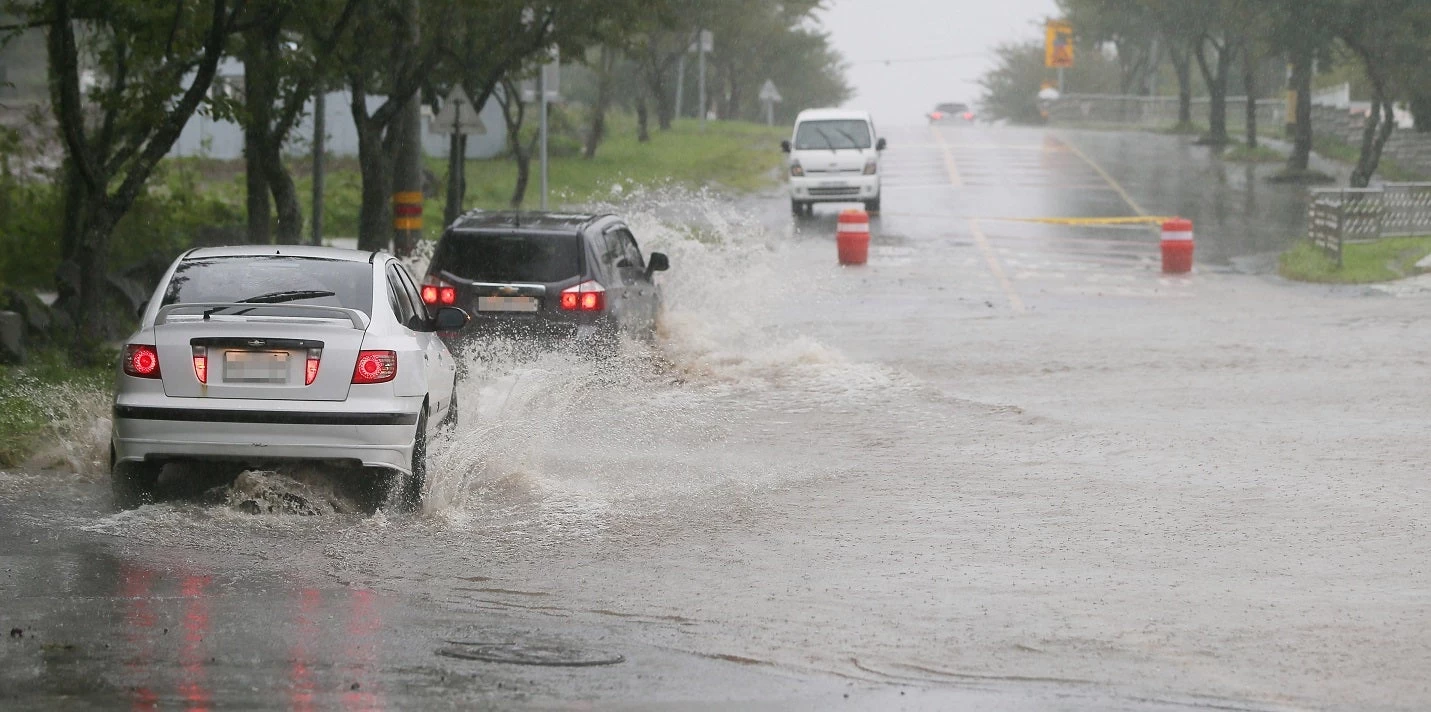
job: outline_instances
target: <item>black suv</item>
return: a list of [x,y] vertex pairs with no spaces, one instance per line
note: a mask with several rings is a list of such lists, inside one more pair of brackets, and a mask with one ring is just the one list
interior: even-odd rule
[[654,335],[662,297],[652,275],[669,267],[667,256],[654,252],[645,260],[628,226],[615,215],[472,211],[455,221],[440,238],[421,288],[422,300],[432,308],[457,305],[474,315],[467,337],[485,334],[549,340],[577,339],[610,348],[619,332],[650,340]]

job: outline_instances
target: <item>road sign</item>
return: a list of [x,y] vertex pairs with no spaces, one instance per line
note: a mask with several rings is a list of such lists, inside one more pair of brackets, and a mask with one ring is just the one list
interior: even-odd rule
[[1065,21],[1057,20],[1049,20],[1046,24],[1046,47],[1045,62],[1047,68],[1070,68],[1074,66],[1073,28],[1071,24]]
[[784,100],[771,79],[767,79],[761,88],[758,97],[761,102],[780,103]]
[[467,135],[481,135],[486,133],[486,127],[463,89],[459,85],[445,98],[439,111],[430,121],[429,129],[435,134],[448,135],[455,133]]
[[714,51],[714,36],[712,31],[708,30],[701,30],[699,38],[700,50],[709,53]]

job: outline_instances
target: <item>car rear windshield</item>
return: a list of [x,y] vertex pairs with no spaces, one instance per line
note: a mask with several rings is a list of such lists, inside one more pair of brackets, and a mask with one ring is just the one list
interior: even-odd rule
[[179,264],[165,291],[162,305],[212,302],[227,303],[251,301],[262,303],[331,306],[353,309],[372,315],[373,267],[365,262],[276,255],[201,258],[185,260]]
[[868,149],[872,144],[868,123],[858,119],[849,120],[822,120],[801,122],[797,130],[795,140],[795,148],[801,150],[836,149]]
[[945,104],[941,104],[936,107],[936,111],[947,113],[962,113],[968,111],[967,105],[960,103],[947,103]]
[[506,234],[453,232],[442,239],[432,261],[433,271],[446,272],[464,280],[482,282],[504,282],[555,283],[579,276],[581,272],[581,241],[577,234]]

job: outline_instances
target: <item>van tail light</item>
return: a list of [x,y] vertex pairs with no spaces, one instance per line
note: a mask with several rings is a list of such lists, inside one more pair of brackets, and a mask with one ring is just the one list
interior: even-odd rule
[[207,384],[208,367],[207,356],[207,349],[203,346],[192,346],[192,357],[194,372],[197,379],[201,384]]
[[605,287],[592,279],[561,291],[560,305],[563,310],[568,311],[596,312],[605,311]]
[[125,347],[123,362],[123,370],[126,375],[142,378],[157,378],[161,376],[158,356],[156,348],[152,345],[136,344],[130,344]]
[[440,305],[447,306],[455,304],[456,300],[456,288],[450,284],[433,275],[427,275],[420,290],[423,302],[430,306]]
[[321,360],[322,349],[309,349],[307,353],[307,357],[305,365],[305,385],[311,385],[315,380],[318,373]]
[[[397,363],[396,352],[389,350],[365,350],[359,352],[351,382],[353,384],[375,384],[391,381],[395,378],[397,371]],[[316,365],[313,372],[316,377]]]

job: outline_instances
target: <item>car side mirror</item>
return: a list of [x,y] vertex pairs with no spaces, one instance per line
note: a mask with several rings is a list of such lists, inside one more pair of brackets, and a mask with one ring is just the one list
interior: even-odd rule
[[659,271],[665,271],[669,269],[669,259],[664,253],[654,252],[648,256],[648,263],[647,272],[648,276],[653,273]]
[[791,144],[789,140],[782,140],[780,145],[783,153],[791,153],[792,149]]
[[463,309],[456,307],[443,307],[436,312],[433,322],[436,331],[449,332],[459,331],[465,328],[470,320],[470,315]]
[[876,151],[884,151],[887,146],[887,141],[883,138],[878,138],[876,145]]

